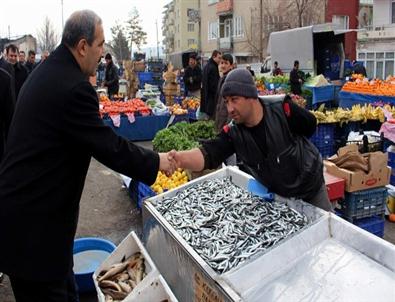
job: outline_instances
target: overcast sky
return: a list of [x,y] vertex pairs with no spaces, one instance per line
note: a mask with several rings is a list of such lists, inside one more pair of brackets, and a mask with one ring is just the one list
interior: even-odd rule
[[[126,21],[131,10],[135,6],[139,12],[143,28],[147,33],[147,46],[156,46],[156,30],[155,19],[158,23],[158,30],[159,42],[162,41],[161,27],[164,5],[170,2],[170,0],[69,0],[63,0],[63,13],[65,22],[72,12],[83,9],[90,9],[96,12],[102,18],[105,32],[105,37],[107,42],[111,40],[111,33],[110,28],[115,25],[116,20],[122,21]],[[44,22],[45,16],[49,17],[60,37],[62,26],[62,9],[61,0],[22,0],[14,1],[10,0],[8,1],[1,1],[0,8],[0,37],[8,37],[8,27],[9,25],[11,37],[26,34],[31,34],[36,37],[38,31],[42,26]]]

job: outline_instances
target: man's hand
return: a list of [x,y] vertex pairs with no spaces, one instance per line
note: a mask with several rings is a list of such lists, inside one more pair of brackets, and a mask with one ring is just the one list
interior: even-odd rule
[[159,166],[159,170],[165,172],[165,174],[169,176],[174,173],[174,172],[177,168],[176,164],[169,152],[169,153],[159,153],[160,162]]

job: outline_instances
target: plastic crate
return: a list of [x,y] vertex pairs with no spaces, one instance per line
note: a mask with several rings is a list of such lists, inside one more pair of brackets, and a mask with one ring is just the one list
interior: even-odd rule
[[142,204],[144,200],[145,199],[156,195],[156,194],[150,187],[143,183],[133,180],[130,182],[129,189],[129,193],[131,197],[132,201],[136,203],[138,208],[140,209],[142,208]]
[[374,216],[372,217],[359,219],[354,221],[353,223],[359,227],[377,236],[382,238],[384,235],[384,220],[382,216]]
[[151,72],[140,72],[139,71],[138,76],[139,81],[152,81],[153,77],[153,73]]
[[316,132],[313,135],[310,139],[313,144],[317,147],[321,154],[324,158],[328,157],[334,154],[334,152],[335,136],[334,138],[336,124],[334,123],[331,123],[327,124],[318,124]]
[[197,120],[196,114],[197,110],[193,109],[188,109],[188,114],[189,120]]
[[339,203],[341,213],[343,214],[344,218],[352,222],[353,220],[362,218],[369,217],[376,215],[380,215],[384,214],[385,210],[385,206],[388,195],[387,189],[386,187],[382,187],[373,189],[358,191],[352,193],[346,192],[345,195],[345,199]]

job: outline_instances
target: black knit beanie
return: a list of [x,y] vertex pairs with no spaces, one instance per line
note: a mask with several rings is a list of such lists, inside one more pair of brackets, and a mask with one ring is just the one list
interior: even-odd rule
[[221,90],[223,97],[230,96],[240,96],[248,98],[258,98],[258,94],[257,89],[252,76],[249,70],[239,68],[241,69],[235,69],[228,73]]

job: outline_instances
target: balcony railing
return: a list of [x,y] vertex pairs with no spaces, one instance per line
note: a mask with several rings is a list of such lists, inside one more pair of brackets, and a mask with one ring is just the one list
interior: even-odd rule
[[391,25],[371,26],[367,27],[363,29],[359,30],[357,36],[358,40],[382,39],[394,39],[395,37],[395,24],[389,24]]
[[233,0],[220,0],[216,5],[216,9],[217,15],[221,15],[226,14],[233,12]]

